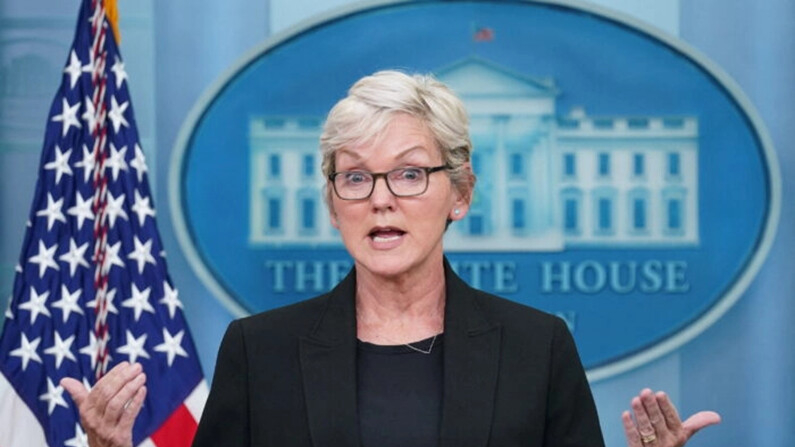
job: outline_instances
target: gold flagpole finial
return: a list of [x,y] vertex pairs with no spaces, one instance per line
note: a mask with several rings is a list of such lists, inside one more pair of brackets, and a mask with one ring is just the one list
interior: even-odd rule
[[106,17],[112,28],[117,45],[121,43],[120,33],[118,23],[119,14],[116,0],[103,0],[105,11]]

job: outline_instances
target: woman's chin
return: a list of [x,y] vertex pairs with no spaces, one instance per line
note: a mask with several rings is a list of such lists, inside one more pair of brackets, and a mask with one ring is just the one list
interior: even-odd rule
[[366,261],[359,263],[370,273],[376,276],[386,278],[392,278],[401,276],[410,270],[410,264],[404,256],[386,255],[382,254],[381,256],[374,256]]
[[357,267],[362,267],[369,273],[375,276],[385,279],[394,279],[414,274],[429,275],[434,269],[429,267],[435,261],[440,267],[442,264],[441,255],[437,261],[435,256],[427,256],[419,257],[403,250],[394,249],[386,251],[375,251],[371,252],[365,257],[357,261]]

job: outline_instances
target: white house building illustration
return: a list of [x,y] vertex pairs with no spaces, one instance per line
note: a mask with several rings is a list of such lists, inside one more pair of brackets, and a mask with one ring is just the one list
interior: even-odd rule
[[[559,251],[575,246],[643,248],[697,245],[699,241],[698,216],[698,119],[691,116],[589,116],[582,106],[560,115],[555,106],[560,91],[552,79],[536,79],[513,72],[473,56],[436,72],[436,76],[454,89],[466,105],[470,115],[473,146],[472,164],[478,180],[471,210],[467,218],[449,228],[445,243],[447,251]],[[322,197],[325,180],[319,172],[318,142],[323,118],[312,116],[253,116],[249,123],[250,159],[250,204],[249,241],[251,245],[339,246],[342,242],[329,222]]]

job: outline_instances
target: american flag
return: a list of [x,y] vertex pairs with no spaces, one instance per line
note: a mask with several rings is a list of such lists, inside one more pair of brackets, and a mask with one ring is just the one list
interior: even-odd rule
[[140,145],[127,84],[127,76],[102,0],[83,0],[75,36],[63,73],[63,79],[52,105],[46,127],[40,171],[0,343],[0,447],[63,446],[87,446],[75,404],[59,384],[63,377],[79,378],[88,387],[120,361],[140,362],[147,374],[147,400],[135,423],[133,437],[135,445],[179,447],[190,445],[208,391],[176,289],[168,275],[164,251],[156,226],[145,158]]
[[473,33],[473,41],[478,42],[486,42],[493,41],[495,37],[495,33],[493,29],[489,27],[476,27]]

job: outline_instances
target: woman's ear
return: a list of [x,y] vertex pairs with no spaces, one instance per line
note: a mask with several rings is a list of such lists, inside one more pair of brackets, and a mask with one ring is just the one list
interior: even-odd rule
[[471,170],[471,166],[469,162],[466,162],[462,167],[465,172],[466,181],[461,185],[455,188],[455,201],[452,209],[448,217],[453,221],[461,220],[467,215],[472,198],[474,182],[474,176]]

